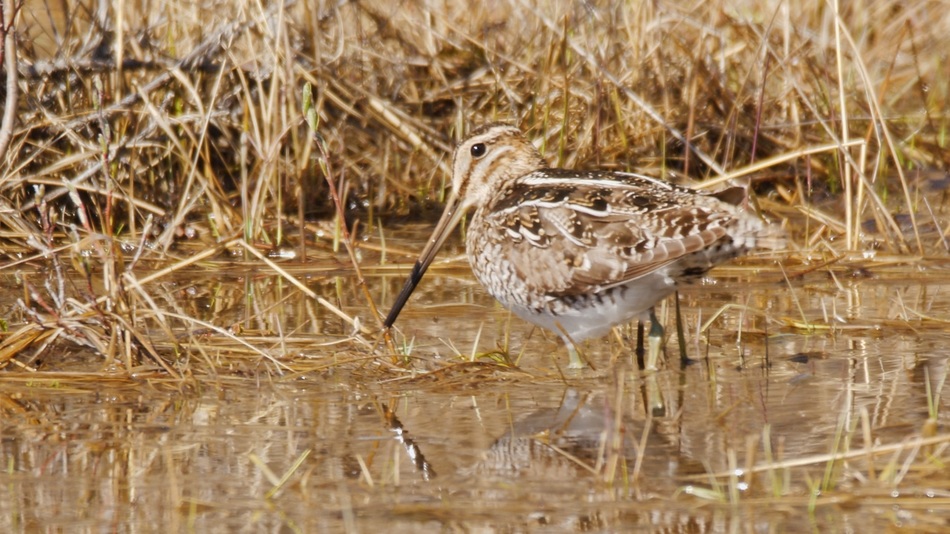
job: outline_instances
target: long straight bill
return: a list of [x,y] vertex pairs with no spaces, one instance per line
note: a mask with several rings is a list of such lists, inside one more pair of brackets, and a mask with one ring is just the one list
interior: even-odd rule
[[444,212],[419,258],[415,263],[411,272],[402,290],[397,297],[389,313],[384,322],[384,327],[388,329],[393,325],[401,311],[440,249],[459,221],[465,210],[460,209],[460,199],[453,193],[448,200]]

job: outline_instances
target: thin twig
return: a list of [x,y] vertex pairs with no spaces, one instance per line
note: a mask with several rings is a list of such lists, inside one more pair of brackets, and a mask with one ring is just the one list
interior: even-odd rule
[[6,73],[6,98],[2,121],[0,125],[0,163],[4,160],[8,148],[13,135],[17,115],[19,94],[18,89],[17,53],[15,33],[15,18],[23,3],[17,0],[12,7],[5,1],[0,4],[2,12],[2,27],[0,31],[2,35],[2,51]]

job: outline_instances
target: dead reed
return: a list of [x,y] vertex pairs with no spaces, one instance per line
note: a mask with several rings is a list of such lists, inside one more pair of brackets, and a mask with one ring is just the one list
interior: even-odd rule
[[[553,166],[631,169],[703,188],[748,182],[764,215],[785,226],[790,238],[782,271],[765,269],[795,294],[794,281],[819,270],[829,276],[937,264],[947,258],[950,221],[940,201],[947,183],[950,78],[947,74],[950,13],[942,2],[612,2],[279,1],[61,3],[23,0],[3,2],[3,116],[0,125],[0,275],[7,290],[0,341],[0,373],[81,371],[100,378],[288,377],[344,370],[382,387],[452,388],[520,378],[519,357],[501,353],[491,364],[475,363],[477,347],[452,347],[459,359],[448,363],[413,353],[413,339],[396,338],[398,349],[382,350],[374,301],[386,291],[366,285],[408,258],[390,228],[437,213],[447,183],[446,158],[455,140],[474,123],[505,120],[526,129]],[[683,481],[682,491],[714,503],[754,507],[763,499],[813,508],[833,501],[841,473],[864,482],[868,499],[900,485],[909,472],[932,478],[948,462],[948,437],[936,431],[939,390],[928,393],[929,424],[902,443],[877,443],[868,420],[842,422],[826,455],[783,458],[765,430],[727,458],[728,468]],[[643,453],[662,403],[635,408],[647,419],[632,463],[621,451],[626,397],[640,386],[659,399],[663,385],[618,374],[612,388],[616,418],[606,430],[595,462],[570,459],[608,485],[640,496]],[[741,304],[734,308],[772,328],[824,333],[837,329],[834,309],[820,315],[798,307],[779,322]],[[901,303],[900,324],[943,329],[947,320]],[[304,453],[282,474],[266,470],[273,498],[308,457]],[[362,477],[372,486],[373,476],[361,459]],[[718,318],[695,328],[700,337]],[[923,509],[935,501],[902,502]],[[556,371],[544,380],[564,380]]]
[[[387,222],[419,217],[440,201],[445,184],[445,159],[454,139],[472,123],[503,119],[526,128],[555,166],[618,166],[713,188],[726,181],[750,181],[767,216],[789,223],[791,259],[860,262],[869,250],[911,259],[946,253],[945,220],[926,195],[950,163],[946,149],[948,81],[942,68],[948,17],[936,3],[883,2],[861,8],[822,3],[794,8],[782,3],[678,5],[529,4],[513,0],[480,7],[387,2],[230,4],[121,4],[102,11],[77,3],[72,13],[40,0],[5,4],[6,96],[0,176],[0,226],[6,259],[2,272],[22,272],[21,293],[0,350],[2,366],[26,366],[51,346],[63,343],[83,347],[130,370],[145,364],[179,374],[169,354],[155,351],[156,342],[178,355],[195,350],[185,333],[204,328],[195,318],[156,301],[154,284],[195,263],[218,270],[264,253],[288,249],[316,264],[348,260],[358,272],[358,255],[336,256],[341,238],[353,249],[357,236],[379,236],[384,244]],[[315,143],[302,119],[303,86],[313,84],[312,109],[319,122]],[[314,242],[313,222],[331,220],[332,250]],[[334,308],[358,334],[377,322],[370,312],[360,320]],[[328,192],[338,191],[339,212]]]

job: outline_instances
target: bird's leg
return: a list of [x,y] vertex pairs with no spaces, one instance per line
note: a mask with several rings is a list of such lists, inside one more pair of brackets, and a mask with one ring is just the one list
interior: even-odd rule
[[644,367],[644,357],[645,353],[644,344],[644,324],[642,320],[638,320],[637,325],[637,333],[635,353],[636,355],[638,368],[643,371]]
[[683,369],[694,361],[687,356],[685,336],[680,306],[679,296],[678,292],[674,293],[675,303],[676,327],[677,338],[679,347],[680,357],[680,363],[681,369]]
[[573,341],[569,339],[564,339],[569,355],[569,369],[582,369],[587,368],[587,364],[581,358]]
[[651,307],[649,314],[651,325],[647,341],[648,348],[643,369],[648,370],[657,370],[657,363],[662,346],[664,333],[664,329],[655,315],[655,310]]
[[558,324],[559,335],[568,351],[569,357],[569,369],[584,369],[588,367],[588,363],[580,357],[576,343],[574,341],[568,333]]

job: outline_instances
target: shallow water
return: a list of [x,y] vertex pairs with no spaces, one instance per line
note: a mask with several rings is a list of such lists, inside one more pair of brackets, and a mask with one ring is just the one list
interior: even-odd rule
[[[397,342],[411,347],[411,372],[377,366],[388,359],[365,358],[357,366],[343,361],[369,352],[341,342],[352,328],[265,272],[229,270],[231,278],[199,277],[164,288],[189,312],[218,325],[242,324],[246,339],[268,349],[301,372],[277,372],[272,362],[236,359],[230,372],[175,381],[154,373],[110,380],[44,356],[49,373],[6,372],[0,382],[0,467],[0,531],[49,531],[229,531],[605,531],[662,529],[666,531],[878,531],[898,527],[935,532],[950,526],[950,481],[945,468],[947,439],[934,450],[907,448],[872,458],[861,453],[830,466],[824,454],[864,448],[866,431],[876,446],[899,444],[920,435],[928,417],[927,381],[935,387],[948,375],[950,278],[937,271],[911,277],[892,269],[814,273],[787,283],[779,271],[765,263],[722,270],[716,281],[684,289],[681,297],[690,366],[679,367],[675,337],[668,338],[665,365],[653,374],[636,371],[631,353],[633,328],[584,346],[595,370],[567,371],[565,352],[553,336],[510,316],[477,286],[464,264],[434,267],[399,320]],[[332,273],[309,279],[311,289],[372,325],[352,275]],[[389,303],[403,282],[403,270],[368,270],[369,289],[378,302]],[[507,343],[518,369],[470,355],[487,353]],[[940,397],[937,436],[946,436],[949,408],[946,393]],[[746,468],[768,461],[803,461],[750,474]],[[204,351],[226,360],[227,352],[208,340]],[[268,340],[279,332],[291,341],[285,346]],[[660,311],[672,334],[672,309]],[[722,311],[706,330],[699,327]]]

